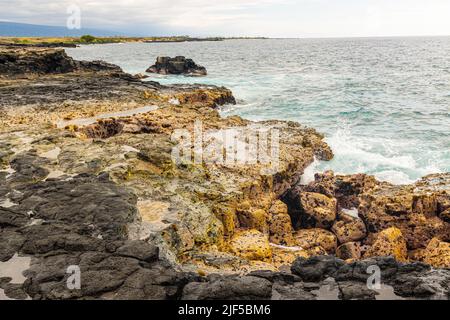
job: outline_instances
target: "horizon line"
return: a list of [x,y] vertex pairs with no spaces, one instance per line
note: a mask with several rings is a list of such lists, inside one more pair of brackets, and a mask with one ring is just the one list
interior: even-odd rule
[[[291,37],[277,36],[273,37],[267,36],[235,36],[213,35],[171,35],[164,35],[160,36],[152,35],[127,35],[127,32],[122,32],[118,30],[102,29],[101,27],[89,26],[78,30],[82,32],[84,28],[88,31],[95,31],[102,32],[117,33],[117,35],[109,36],[99,36],[97,37],[110,38],[117,37],[140,38],[153,37],[155,38],[172,37],[207,38],[248,38],[253,39],[260,38],[277,40],[278,39],[330,39],[375,38],[396,38],[427,37],[450,37],[450,34],[429,34],[419,35],[415,34],[405,35],[350,35],[346,36],[342,35],[334,36],[299,36]],[[0,23],[24,24],[27,25],[47,27],[64,28],[66,26],[56,25],[47,25],[24,22],[22,22],[0,19]],[[50,35],[48,36],[0,36],[0,37],[4,38],[8,37],[21,38],[27,37],[32,38],[55,37]],[[70,36],[62,36],[57,38],[73,38]]]

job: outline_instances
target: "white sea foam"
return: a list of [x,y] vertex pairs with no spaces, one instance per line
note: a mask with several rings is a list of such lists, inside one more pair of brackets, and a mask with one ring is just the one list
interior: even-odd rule
[[305,185],[310,183],[314,181],[315,179],[315,173],[317,173],[317,167],[319,166],[320,162],[320,161],[315,158],[314,157],[314,161],[305,169],[300,181],[301,184]]
[[324,170],[331,169],[339,174],[364,173],[373,174],[377,179],[399,185],[412,183],[427,174],[442,172],[433,162],[426,166],[420,166],[412,155],[403,155],[395,154],[396,148],[400,148],[399,142],[380,138],[362,139],[357,135],[352,133],[348,126],[346,127],[339,129],[331,136],[325,139],[332,149],[335,155],[334,161],[328,162],[321,162],[319,168]]

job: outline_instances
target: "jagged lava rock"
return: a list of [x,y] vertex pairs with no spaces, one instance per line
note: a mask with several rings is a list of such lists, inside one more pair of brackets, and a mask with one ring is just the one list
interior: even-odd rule
[[340,244],[345,244],[343,243],[350,242],[359,241],[363,239],[367,236],[367,232],[365,224],[362,219],[348,215],[342,212],[339,216],[339,220],[334,223],[331,229],[333,233],[337,236]]
[[441,268],[450,268],[450,243],[444,242],[436,238],[432,239],[424,250],[423,254],[424,256],[424,262],[433,266]]
[[270,242],[280,245],[285,245],[289,246],[294,245],[293,232],[292,222],[288,212],[287,206],[282,201],[278,200],[271,207],[269,211],[269,220],[268,220],[270,236]]
[[337,239],[335,235],[331,232],[327,230],[318,228],[314,228],[312,229],[303,229],[299,230],[294,233],[294,240],[296,243],[296,245],[308,251],[317,247],[323,248],[327,253],[334,253],[336,249],[337,245]]
[[63,49],[35,48],[31,49],[27,48],[10,48],[0,47],[0,77],[29,77],[30,75],[55,74],[60,74],[69,73],[77,71],[102,71],[106,70],[119,72],[123,71],[118,66],[101,61],[77,61],[68,56]]
[[359,260],[361,257],[361,247],[360,243],[356,242],[346,242],[338,247],[336,250],[336,256],[343,260],[350,260],[354,261],[355,260]]
[[293,264],[291,268],[292,272],[300,277],[304,281],[311,281],[316,282],[324,279],[330,276],[334,276],[339,269],[341,267],[345,265],[344,261],[332,256],[316,256],[308,259],[302,258],[298,258]]
[[302,211],[300,218],[299,218],[301,227],[315,227],[322,228],[326,229],[331,227],[336,218],[337,204],[336,200],[334,199],[318,193],[304,192],[299,195],[300,201],[300,207]]
[[145,71],[149,73],[168,74],[181,74],[195,76],[204,76],[208,74],[205,67],[197,65],[192,59],[187,59],[182,56],[178,56],[174,58],[166,57],[157,57],[156,63],[152,66]]
[[408,249],[413,250],[425,247],[432,238],[436,237],[443,241],[450,241],[450,224],[439,217],[446,205],[445,204],[450,198],[450,173],[427,176],[413,185],[399,186],[394,186],[386,183],[380,184],[368,192],[363,193],[359,198],[360,204],[358,208],[360,214],[366,223],[369,232],[374,233],[378,232],[390,227],[396,227],[401,230],[407,242]]
[[372,246],[368,250],[365,254],[364,257],[385,256],[394,256],[397,260],[402,262],[407,261],[407,251],[406,242],[400,229],[393,227],[381,231],[378,235],[376,239]]
[[238,276],[224,277],[216,276],[210,278],[209,282],[191,282],[184,287],[182,297],[183,300],[254,300],[259,300],[270,299],[272,292],[272,283],[265,279],[252,276]]

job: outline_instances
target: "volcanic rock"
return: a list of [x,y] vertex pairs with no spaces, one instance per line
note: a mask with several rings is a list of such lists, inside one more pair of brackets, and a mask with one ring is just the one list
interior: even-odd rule
[[394,227],[386,229],[379,233],[374,243],[365,254],[365,257],[384,256],[394,256],[397,260],[402,262],[407,260],[407,251],[406,242],[400,229]]
[[237,232],[233,237],[230,242],[231,252],[237,255],[246,259],[253,260],[266,260],[271,258],[272,252],[267,236],[258,231],[253,229],[254,230],[245,230]]
[[364,239],[367,235],[366,227],[362,219],[355,217],[350,216],[346,214],[339,214],[339,220],[334,223],[331,229],[333,233],[337,236],[340,244],[343,244],[347,242],[351,242],[358,241]]
[[304,192],[300,194],[300,207],[302,211],[300,219],[302,227],[317,227],[326,229],[331,227],[336,218],[336,207],[337,203],[334,198],[330,198],[324,195],[317,193]]
[[313,249],[316,247],[320,247],[324,249],[328,253],[334,253],[336,249],[337,245],[337,239],[335,235],[331,232],[323,229],[317,228],[312,229],[301,229],[294,233],[294,240],[296,245],[306,250]]
[[178,56],[174,58],[166,57],[158,57],[155,64],[147,69],[146,72],[150,73],[169,74],[181,74],[193,76],[204,76],[208,74],[205,67],[197,65],[192,59],[187,59],[182,56]]

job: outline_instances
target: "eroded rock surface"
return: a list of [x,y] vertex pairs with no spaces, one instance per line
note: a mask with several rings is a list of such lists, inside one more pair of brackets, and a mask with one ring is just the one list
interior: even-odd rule
[[[450,267],[447,248],[449,244],[450,226],[446,218],[450,196],[450,174],[436,174],[425,177],[414,184],[399,186],[377,181],[373,177],[361,174],[345,176],[336,176],[330,171],[322,174],[316,174],[315,181],[307,185],[298,185],[288,191],[283,197],[298,233],[323,234],[330,231],[337,236],[339,246],[336,254],[346,260],[351,260],[375,256],[393,256],[399,261],[418,261],[428,263],[436,267]],[[329,229],[330,218],[325,226],[318,213],[331,212],[331,203],[336,203],[337,216]],[[313,198],[317,205],[311,205]]]
[[167,57],[157,57],[156,63],[147,69],[146,72],[152,73],[167,74],[181,74],[193,76],[204,76],[208,74],[205,67],[197,65],[192,59],[187,59],[182,56],[178,56],[173,58]]

